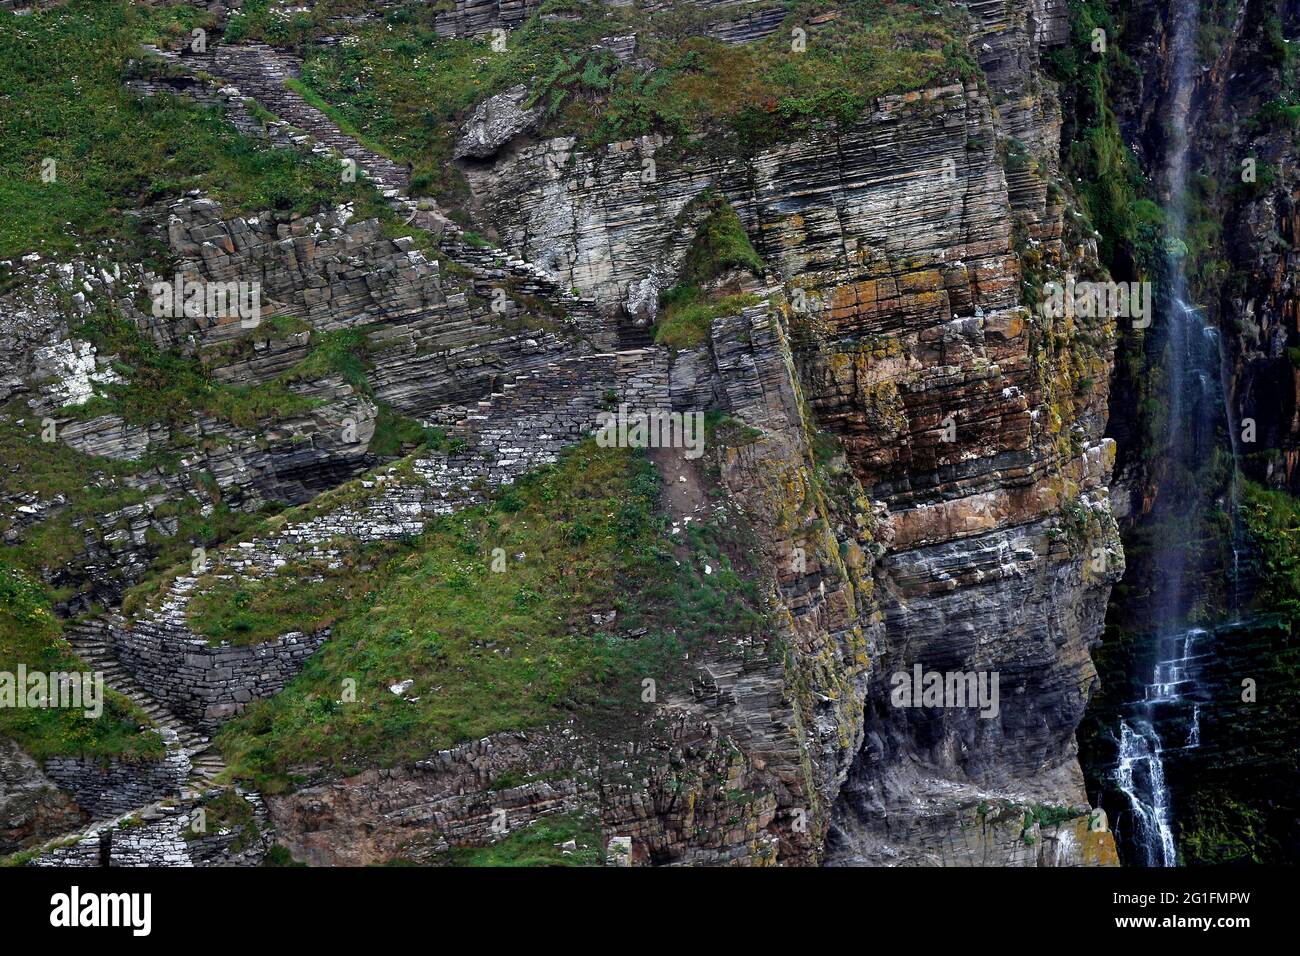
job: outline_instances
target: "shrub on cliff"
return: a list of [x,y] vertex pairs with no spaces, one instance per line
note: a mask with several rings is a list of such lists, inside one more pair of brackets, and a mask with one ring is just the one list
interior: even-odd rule
[[655,342],[676,349],[692,348],[707,340],[711,322],[716,318],[737,314],[741,309],[759,302],[758,296],[740,291],[733,282],[719,288],[718,282],[739,275],[762,276],[765,267],[731,205],[716,195],[708,194],[699,201],[712,210],[698,229],[684,262],[680,282],[664,294],[661,303],[662,312],[656,323]]

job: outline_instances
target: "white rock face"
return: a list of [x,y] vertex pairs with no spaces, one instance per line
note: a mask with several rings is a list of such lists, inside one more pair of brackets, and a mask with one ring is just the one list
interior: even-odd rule
[[93,397],[95,384],[122,382],[121,378],[109,368],[98,369],[95,349],[90,342],[73,339],[65,339],[37,349],[34,356],[36,368],[58,380],[48,386],[48,393],[65,406],[81,405]]
[[659,289],[656,277],[652,276],[629,284],[624,306],[628,314],[638,320],[638,324],[648,324],[652,322],[658,310],[659,300]]
[[523,105],[528,93],[526,86],[520,84],[481,103],[464,126],[461,138],[455,148],[454,157],[458,159],[469,157],[481,159],[492,156],[499,148],[516,136],[534,127],[541,118],[541,108],[525,109]]

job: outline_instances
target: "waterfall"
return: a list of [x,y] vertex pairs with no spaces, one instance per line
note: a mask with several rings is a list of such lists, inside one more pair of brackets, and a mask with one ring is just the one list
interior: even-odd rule
[[[1201,745],[1201,707],[1196,695],[1198,659],[1209,653],[1210,632],[1186,624],[1199,599],[1194,549],[1207,530],[1201,471],[1220,449],[1219,428],[1226,424],[1234,463],[1237,451],[1228,398],[1228,375],[1218,330],[1207,325],[1203,311],[1193,303],[1184,272],[1188,167],[1196,61],[1199,4],[1172,4],[1169,136],[1163,180],[1167,230],[1167,344],[1163,358],[1169,411],[1162,457],[1166,465],[1150,516],[1157,530],[1153,567],[1158,586],[1150,620],[1152,629],[1151,676],[1141,697],[1123,706],[1116,743],[1118,759],[1110,776],[1129,804],[1127,835],[1147,867],[1177,865],[1173,800],[1166,773],[1166,760]],[[1234,519],[1231,605],[1237,605],[1237,545]],[[1170,720],[1179,731],[1182,744],[1167,750],[1160,733],[1170,734]],[[1235,467],[1226,510],[1234,514],[1237,495]]]
[[1176,865],[1176,853],[1169,803],[1169,793],[1164,776],[1163,749],[1161,739],[1150,722],[1140,723],[1137,730],[1122,719],[1120,725],[1119,755],[1115,773],[1116,784],[1129,800],[1134,829],[1134,841],[1142,851],[1145,865],[1166,867]]
[[[1211,636],[1205,629],[1191,628],[1177,635],[1168,635],[1160,640],[1161,652],[1154,665],[1150,681],[1145,685],[1143,697],[1127,706],[1128,719],[1121,719],[1117,761],[1113,776],[1117,786],[1129,800],[1133,830],[1132,837],[1147,866],[1174,866],[1177,861],[1171,806],[1171,796],[1165,774],[1165,746],[1157,730],[1156,707],[1175,711],[1187,708],[1189,694],[1195,690],[1195,662],[1201,656],[1197,644]],[[1198,748],[1200,742],[1200,704],[1191,700],[1191,723],[1182,749]]]
[[1193,713],[1192,724],[1189,730],[1187,738],[1184,745],[1184,749],[1194,749],[1200,746],[1200,707],[1199,703],[1194,703],[1193,708]]

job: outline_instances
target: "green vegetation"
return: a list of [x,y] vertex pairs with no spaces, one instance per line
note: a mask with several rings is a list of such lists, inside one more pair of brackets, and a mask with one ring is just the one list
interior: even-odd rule
[[656,323],[655,342],[677,350],[693,348],[708,341],[710,326],[714,319],[739,313],[743,308],[759,303],[759,297],[751,294],[739,294],[713,298],[705,296],[697,287],[680,285],[666,292],[661,303],[663,311]]
[[[1186,251],[1183,267],[1190,286],[1199,296],[1206,297],[1227,277],[1231,265],[1225,260],[1222,230],[1222,213],[1218,207],[1222,189],[1217,177],[1196,173],[1189,178],[1186,202],[1186,224],[1183,237]],[[1260,182],[1271,181],[1270,170],[1264,168],[1259,170]]]
[[[242,428],[252,428],[265,419],[282,419],[307,413],[318,402],[293,392],[288,385],[298,377],[308,377],[316,368],[291,370],[282,380],[250,387],[237,387],[217,381],[208,367],[198,360],[163,348],[141,334],[133,322],[103,309],[90,316],[76,331],[76,335],[90,341],[100,354],[114,356],[114,368],[125,381],[97,385],[98,397],[66,411],[84,419],[113,411],[130,423],[149,425],[161,422],[176,425],[189,424],[197,413],[204,413]],[[320,361],[309,355],[304,364]]]
[[[765,626],[756,587],[742,576],[746,531],[737,524],[694,528],[674,539],[664,534],[665,517],[656,510],[660,480],[644,456],[587,442],[553,465],[504,488],[491,503],[442,518],[404,554],[393,557],[375,590],[356,595],[334,626],[332,637],[281,695],[255,704],[221,730],[219,741],[234,774],[274,793],[292,785],[296,769],[308,763],[340,772],[402,763],[462,741],[575,716],[604,734],[632,733],[645,713],[640,697],[642,677],[653,673],[662,689],[685,672],[682,653],[701,642],[761,632]],[[616,611],[613,623],[593,624],[592,614]],[[355,681],[355,702],[344,700],[346,681]],[[399,697],[388,688],[406,680],[414,681]]]
[[1070,806],[1045,804],[1034,804],[1027,813],[1027,820],[1038,824],[1039,828],[1046,828],[1055,827],[1086,814]]
[[382,457],[400,457],[419,447],[449,448],[450,444],[446,433],[441,429],[427,427],[415,420],[401,415],[385,404],[380,404],[374,433],[368,447],[372,454]]
[[[360,29],[354,40],[309,50],[301,78],[359,138],[414,166],[413,191],[437,194],[448,204],[464,196],[464,185],[449,162],[461,122],[479,101],[521,83],[529,85],[531,103],[544,108],[547,134],[578,136],[587,147],[658,132],[684,139],[687,134],[705,134],[700,148],[750,149],[856,121],[877,96],[977,76],[977,67],[966,49],[964,16],[953,3],[809,0],[791,5],[785,24],[765,40],[735,47],[697,34],[706,10],[676,9],[655,13],[569,0],[544,4],[541,13],[563,13],[572,19],[544,21],[535,16],[509,34],[505,50],[493,52],[487,38],[455,39],[438,36],[432,27],[436,10],[404,8],[388,13],[386,23]],[[592,48],[602,37],[637,32],[639,56],[649,59],[652,69],[618,60],[610,51]],[[806,32],[806,51],[791,50],[796,27]],[[809,24],[817,15],[829,15],[822,23]]]
[[324,562],[289,562],[267,578],[251,579],[218,567],[200,579],[187,611],[188,621],[195,634],[207,637],[212,644],[228,642],[239,646],[272,640],[294,630],[310,635],[330,626],[355,602],[372,595],[376,582],[383,579],[383,570],[378,564],[393,547],[376,546],[356,555],[349,555],[334,568]]
[[262,865],[266,867],[304,867],[308,864],[296,862],[288,849],[280,844],[276,844],[269,849],[263,860]]
[[[129,59],[140,56],[140,42],[178,34],[207,23],[204,13],[186,5],[155,7],[112,0],[74,0],[23,16],[0,10],[0,203],[0,258],[36,250],[53,256],[76,249],[79,243],[118,240],[144,258],[159,253],[144,240],[132,210],[198,188],[222,202],[230,213],[273,209],[307,211],[350,199],[374,205],[374,190],[363,184],[342,184],[332,163],[309,154],[261,146],[238,135],[216,111],[171,96],[139,98],[123,85]],[[47,158],[54,161],[54,181],[43,181]]]
[[[39,519],[28,523],[18,511],[0,514],[0,533],[7,535],[6,561],[37,575],[48,573],[67,583],[52,592],[54,601],[68,600],[78,589],[68,577],[70,566],[85,552],[88,539],[103,538],[126,527],[126,522],[109,516],[129,506],[144,504],[156,489],[139,485],[138,476],[179,467],[173,456],[156,456],[140,461],[120,461],[83,454],[58,441],[42,441],[40,423],[11,405],[0,418],[0,460],[21,463],[21,467],[0,471],[0,495],[10,500],[39,502],[34,507],[43,508]],[[155,571],[189,560],[192,546],[212,546],[235,535],[255,521],[257,516],[231,510],[216,494],[213,485],[207,515],[199,498],[189,497],[155,506],[154,519],[176,518],[177,534],[168,538],[151,529],[146,533],[147,541],[158,553],[152,566]]]
[[765,269],[763,263],[750,241],[734,209],[721,197],[710,194],[699,200],[711,212],[699,229],[685,260],[682,275],[684,282],[695,285],[702,285],[734,270],[746,271],[760,277]]
[[0,420],[0,459],[7,463],[21,463],[21,467],[0,468],[0,495],[12,501],[30,497],[48,505],[61,498],[64,506],[54,506],[50,515],[24,528],[21,514],[0,514],[0,531],[12,536],[4,553],[8,561],[36,573],[45,568],[56,569],[82,551],[87,533],[104,533],[114,529],[105,525],[107,515],[145,499],[145,493],[122,486],[116,478],[142,469],[142,463],[117,461],[80,454],[62,443],[42,441],[40,423],[28,418],[19,426],[12,407]]
[[[103,713],[97,718],[87,718],[81,709],[0,707],[0,733],[15,741],[38,761],[53,756],[117,757],[130,760],[157,760],[164,754],[161,737],[147,729],[147,717],[126,698],[105,688]],[[7,554],[0,556],[0,671],[15,675],[20,663],[30,672],[84,672],[88,670],[63,637],[59,620],[51,610],[49,593],[30,574],[9,564]]]
[[1229,793],[1198,788],[1191,796],[1188,819],[1180,829],[1180,865],[1200,865],[1257,864],[1279,861],[1274,855],[1278,850],[1277,842],[1270,834],[1271,829],[1267,815],[1258,808],[1236,799]]
[[[1119,277],[1135,271],[1146,273],[1159,261],[1160,219],[1149,200],[1152,190],[1122,138],[1116,118],[1109,105],[1110,86],[1129,82],[1136,69],[1121,47],[1118,27],[1106,0],[1069,0],[1071,32],[1070,43],[1050,53],[1047,63],[1063,89],[1063,105],[1066,123],[1062,141],[1070,143],[1063,158],[1063,171],[1074,186],[1080,204],[1092,227],[1099,233],[1098,248],[1103,263]],[[1108,42],[1105,53],[1093,52],[1094,30],[1104,30]]]
[[252,807],[232,786],[219,791],[206,793],[196,804],[195,810],[202,810],[202,827],[197,826],[196,818],[192,814],[190,825],[182,831],[182,838],[187,841],[194,841],[217,835],[225,831],[235,831],[235,838],[230,845],[231,852],[240,853],[255,843],[262,834]]
[[1257,133],[1280,127],[1295,130],[1300,126],[1300,102],[1296,102],[1291,94],[1285,94],[1264,103],[1252,118],[1248,121],[1248,130]]
[[[481,847],[456,848],[445,854],[444,865],[472,867],[560,866],[564,867],[597,866],[604,864],[602,834],[596,819],[576,814],[541,817],[528,826],[510,833],[499,842]],[[565,852],[563,845],[569,841],[575,842],[575,850]]]
[[[310,351],[304,359],[273,380],[248,387],[231,386],[216,379],[208,362],[159,348],[127,320],[102,310],[78,327],[76,335],[88,339],[101,354],[114,356],[114,368],[125,381],[97,385],[97,397],[64,411],[83,419],[110,412],[121,415],[128,423],[185,425],[199,412],[248,430],[267,420],[278,421],[308,413],[320,402],[295,391],[295,384],[339,375],[359,393],[374,398],[367,376],[373,349],[365,329],[351,328],[310,334]],[[426,428],[381,402],[370,449],[376,455],[395,458],[419,446],[445,447],[448,439],[443,430]],[[237,345],[204,357],[232,357]],[[289,334],[268,323],[269,334]],[[184,436],[174,431],[173,440],[184,442]],[[285,328],[301,331],[290,321]]]
[[1261,607],[1280,614],[1293,626],[1300,622],[1300,501],[1284,491],[1272,490],[1248,481],[1243,483],[1241,513],[1258,554],[1257,560],[1260,574],[1260,586],[1256,601]]
[[733,208],[719,196],[709,194],[698,201],[711,211],[699,228],[683,264],[681,282],[664,294],[661,303],[662,312],[656,323],[655,342],[676,349],[692,348],[707,341],[711,322],[716,318],[733,314],[760,301],[756,295],[737,292],[733,287],[715,288],[717,280],[737,271],[758,276],[763,275],[764,267]]
[[371,394],[366,372],[370,366],[369,355],[371,348],[366,330],[354,327],[326,332],[312,332],[310,339],[310,352],[303,362],[285,374],[288,381],[308,381],[337,374],[362,394]]
[[315,0],[307,10],[304,6],[292,6],[281,0],[243,0],[238,9],[232,10],[224,35],[224,40],[229,43],[262,40],[280,46],[295,46],[327,32],[332,18],[373,11],[374,4],[368,0]]

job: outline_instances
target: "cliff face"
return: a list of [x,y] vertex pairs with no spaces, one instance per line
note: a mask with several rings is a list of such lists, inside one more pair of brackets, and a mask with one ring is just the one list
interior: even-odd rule
[[[597,156],[556,140],[513,147],[467,171],[477,200],[507,246],[587,291],[611,313],[673,283],[693,235],[692,200],[708,189],[724,194],[795,305],[786,310],[793,359],[814,421],[840,440],[853,471],[882,516],[873,584],[885,619],[873,662],[862,748],[837,805],[828,859],[835,862],[1008,862],[1014,853],[963,844],[962,829],[981,826],[979,807],[998,800],[1025,805],[1085,805],[1073,738],[1095,676],[1087,650],[1098,639],[1109,588],[1124,568],[1106,493],[1114,447],[1102,437],[1114,329],[1058,327],[1022,302],[1021,280],[1087,269],[1087,237],[1063,236],[1064,204],[1051,181],[1058,166],[1060,117],[1052,84],[1036,68],[1041,49],[1064,40],[1064,8],[1018,12],[998,3],[974,9],[989,88],[953,86],[883,100],[871,117],[841,136],[776,147],[749,160],[697,161],[663,158],[672,146],[651,140],[615,145]],[[928,669],[998,672],[1004,709],[996,720],[890,706],[890,677],[920,663]]]
[[[752,434],[740,445],[720,440],[703,472],[675,451],[662,450],[654,458],[666,475],[669,512],[676,528],[710,519],[704,489],[713,483],[750,528],[748,562],[769,596],[769,624],[758,643],[718,641],[694,650],[690,683],[666,695],[644,716],[629,714],[614,727],[601,730],[582,719],[528,733],[499,734],[431,756],[415,764],[312,785],[268,802],[280,837],[295,855],[316,863],[374,862],[398,855],[415,860],[435,860],[451,846],[487,842],[551,812],[593,807],[607,832],[632,839],[632,862],[695,864],[804,864],[817,861],[834,802],[859,741],[869,647],[878,628],[867,556],[873,519],[844,463],[815,464],[783,330],[762,304],[714,325],[707,357],[692,363],[692,394],[711,376],[723,407]],[[564,394],[552,374],[531,386],[541,401],[516,396],[484,404],[482,434],[507,417],[518,441],[521,409],[555,408]],[[829,495],[824,467],[833,468],[841,495]],[[622,400],[636,399],[616,381],[610,381]],[[537,781],[501,786],[508,778]]]
[[[967,3],[980,78],[881,97],[853,124],[735,155],[656,135],[596,148],[518,128],[474,140],[496,144],[459,161],[473,212],[502,248],[486,250],[429,204],[409,199],[400,169],[361,148],[279,81],[291,58],[253,45],[227,48],[198,63],[311,135],[265,129],[273,145],[328,144],[373,166],[388,205],[439,236],[330,209],[313,215],[235,216],[200,198],[148,211],[178,270],[196,280],[257,279],[275,322],[249,335],[232,322],[153,322],[137,302],[149,272],[108,280],[84,263],[68,274],[24,266],[40,294],[7,300],[5,397],[55,421],[60,441],[81,453],[125,462],[121,484],[139,493],[112,558],[90,536],[53,575],[77,592],[69,606],[119,605],[123,589],[143,577],[178,499],[207,515],[221,502],[243,516],[191,570],[159,576],[154,590],[104,622],[94,638],[177,716],[207,732],[264,719],[254,702],[274,696],[330,654],[330,628],[226,648],[200,631],[192,603],[236,580],[252,588],[286,577],[308,589],[329,572],[373,561],[371,546],[405,547],[443,518],[485,503],[592,432],[597,412],[622,404],[711,413],[719,423],[700,462],[663,448],[650,453],[664,480],[662,515],[679,531],[707,521],[746,532],[728,557],[761,595],[763,627],[754,634],[713,633],[687,656],[686,677],[608,727],[570,714],[380,765],[327,765],[308,753],[264,800],[277,839],[295,858],[319,865],[441,860],[457,848],[488,845],[560,814],[593,813],[604,836],[630,839],[630,861],[660,864],[1111,864],[1110,834],[1090,829],[1074,735],[1096,676],[1089,656],[1123,560],[1108,499],[1114,444],[1105,437],[1114,320],[1048,316],[1037,306],[1043,282],[1102,275],[1093,236],[1080,231],[1060,172],[1060,106],[1041,59],[1068,38],[1064,0]],[[119,373],[109,355],[95,354],[53,297],[77,294],[108,295],[143,337],[203,361],[217,382],[246,389],[282,385],[311,406],[237,425],[202,415],[186,429],[69,412],[68,391]],[[731,208],[764,269],[715,279],[740,302],[709,318],[700,342],[674,349],[648,343],[646,328],[685,277],[718,206]],[[916,668],[997,682],[994,707],[899,707],[895,678]],[[535,15],[532,4],[459,4],[436,20],[443,35],[479,35]],[[703,29],[735,45],[768,36],[781,20],[710,4]],[[380,423],[398,415],[447,430],[434,445],[379,447]],[[136,467],[151,451],[183,454],[183,469]],[[681,543],[668,545],[680,566],[702,561]],[[333,347],[366,359],[363,375]],[[267,521],[253,512],[301,505]]]

